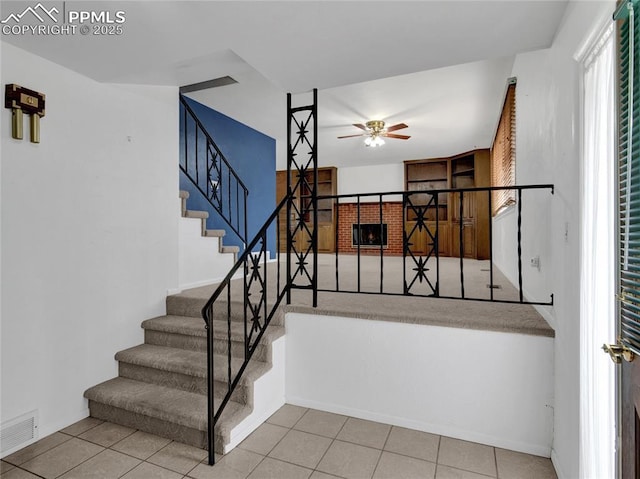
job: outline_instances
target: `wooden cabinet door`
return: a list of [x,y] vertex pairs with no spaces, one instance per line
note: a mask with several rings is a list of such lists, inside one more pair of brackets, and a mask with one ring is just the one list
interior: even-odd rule
[[[476,231],[475,224],[471,222],[463,222],[462,226],[463,246],[464,247],[463,254],[464,258],[476,258]],[[460,222],[455,222],[451,224],[451,256],[456,257],[460,256]]]
[[427,234],[425,230],[419,231],[416,227],[416,221],[407,221],[405,224],[405,233],[407,237],[409,243],[409,251],[415,255],[422,255],[426,254],[427,250]]
[[[286,232],[287,224],[287,216],[286,207],[280,211],[278,229],[278,248],[280,252],[286,252],[287,242],[287,236]],[[276,204],[280,203],[287,193],[287,171],[276,171]]]
[[318,224],[318,252],[327,253],[331,253],[335,251],[335,231],[332,223],[327,223],[323,224]]
[[[408,249],[415,255],[426,255],[430,251],[432,241],[431,237],[424,228],[420,231],[416,228],[410,239],[411,246]],[[438,254],[441,256],[448,256],[450,251],[450,231],[449,222],[441,221],[437,223],[438,231]],[[405,230],[407,235],[411,233],[416,223],[407,221],[405,224]],[[436,222],[426,222],[427,226],[432,233],[435,233],[436,226]]]
[[451,253],[451,228],[449,222],[438,222],[438,236],[439,250],[438,252],[439,256],[449,256]]
[[[462,220],[468,220],[475,219],[477,215],[477,197],[478,193],[474,192],[467,192],[463,194],[463,209]],[[450,193],[450,199],[449,203],[451,210],[453,221],[459,221],[460,215],[460,194]]]

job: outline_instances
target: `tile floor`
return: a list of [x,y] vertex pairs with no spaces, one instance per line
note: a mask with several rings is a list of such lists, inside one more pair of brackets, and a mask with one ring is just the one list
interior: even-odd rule
[[3,459],[0,470],[0,479],[64,478],[129,479],[298,479],[364,478],[415,479],[419,478],[442,479],[544,479],[557,478],[552,465],[548,459],[397,427],[290,405],[285,405],[234,450],[211,467],[206,464],[206,451],[121,426],[88,418],[51,435]]

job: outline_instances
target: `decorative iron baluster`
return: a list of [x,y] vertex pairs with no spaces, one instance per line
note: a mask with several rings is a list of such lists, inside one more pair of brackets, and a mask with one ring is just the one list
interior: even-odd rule
[[493,258],[493,223],[491,214],[493,210],[492,207],[492,201],[493,191],[487,191],[488,201],[488,210],[489,214],[488,218],[489,240],[489,255],[490,281],[489,285],[490,293],[490,300],[493,301],[494,299],[494,281]]
[[[317,306],[317,236],[318,232],[317,201],[317,90],[313,90],[313,105],[292,108],[290,93],[287,98],[288,112],[288,122],[287,127],[289,140],[288,145],[287,172],[288,172],[287,189],[289,201],[287,208],[288,227],[287,254],[287,280],[289,284],[288,291],[292,289],[312,289],[313,307]],[[295,262],[295,270],[292,271],[292,255]],[[287,303],[291,301],[290,292],[287,297]],[[291,225],[291,219],[295,219],[295,224]],[[294,173],[296,182],[292,182]],[[312,181],[308,181],[311,175]]]
[[[437,203],[437,199],[438,193],[430,192],[428,201],[426,205],[414,204],[411,198],[411,192],[405,195],[406,200],[404,209],[405,213],[410,212],[416,215],[416,222],[407,234],[405,229],[405,256],[404,261],[406,261],[407,253],[412,263],[412,269],[416,273],[407,285],[406,276],[406,268],[405,271],[405,294],[415,294],[411,290],[415,283],[426,284],[430,290],[429,296],[435,295],[437,290],[437,281],[435,286],[427,276],[429,260],[433,257],[437,257],[438,244],[437,237],[437,228],[435,232],[428,227],[426,218],[429,208],[433,208]],[[423,228],[427,235],[427,251],[426,256],[419,254],[417,258],[411,249],[413,236],[422,233]],[[436,219],[439,214],[436,208]],[[426,194],[422,191],[421,195]]]
[[464,280],[464,232],[463,209],[463,197],[464,191],[460,190],[459,194],[459,251],[460,273],[460,280],[461,298],[464,299],[465,297]]
[[521,303],[524,302],[523,289],[522,264],[522,235],[521,231],[522,225],[522,189],[518,189],[517,212],[517,246],[518,268],[518,278],[519,300]]
[[383,204],[382,199],[383,195],[381,193],[379,196],[379,216],[380,238],[380,294],[382,294],[384,290],[383,284],[384,278],[384,273],[383,275],[384,267],[383,251],[384,243],[383,218]]

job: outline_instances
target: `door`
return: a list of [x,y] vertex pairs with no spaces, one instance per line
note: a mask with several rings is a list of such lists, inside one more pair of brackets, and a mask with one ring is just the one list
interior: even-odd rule
[[[621,2],[614,16],[617,21],[618,39],[618,185],[618,215],[619,221],[618,234],[619,248],[618,269],[618,294],[617,298],[619,342],[626,350],[640,353],[640,260],[640,207],[637,196],[640,191],[640,149],[637,144],[640,139],[640,93],[638,72],[640,67],[640,11],[637,0],[631,2]],[[629,351],[625,359],[633,361],[621,361],[619,392],[619,414],[621,478],[640,478],[639,452],[640,442],[640,422],[638,414],[640,407],[640,359],[633,360]]]
[[620,447],[622,466],[622,478],[640,478],[640,466],[638,459],[640,456],[638,449],[640,446],[640,420],[638,414],[640,407],[640,360],[635,360],[631,362],[622,361],[621,396],[621,409],[620,413],[621,425],[621,443]]

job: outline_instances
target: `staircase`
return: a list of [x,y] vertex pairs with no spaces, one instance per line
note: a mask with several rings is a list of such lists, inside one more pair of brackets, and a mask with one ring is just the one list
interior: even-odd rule
[[226,233],[225,229],[207,229],[208,212],[187,209],[187,201],[189,197],[189,191],[180,191],[181,207],[181,217],[179,223],[179,266],[178,285],[180,290],[188,289],[220,282],[226,275],[236,261],[240,248],[236,246],[224,246],[224,238]]
[[[137,429],[201,448],[207,448],[207,357],[206,330],[201,311],[205,301],[182,294],[168,297],[166,303],[167,315],[142,321],[145,343],[116,353],[115,358],[119,364],[119,376],[88,389],[83,396],[89,399],[90,416]],[[272,325],[264,335],[223,413],[215,429],[215,451],[222,454],[227,452],[266,418],[264,409],[254,412],[255,383],[272,369],[273,359],[272,343],[284,335],[283,318],[275,316]],[[232,315],[229,330],[226,314],[224,320],[213,318],[214,346],[214,385],[216,408],[229,389],[229,381],[242,365],[245,352],[243,315]],[[219,238],[219,253],[238,255],[238,246],[222,246],[224,230],[206,230],[206,212],[188,210],[186,204],[189,194],[181,191],[182,217],[201,219],[201,236]],[[242,304],[233,304],[233,310],[242,311]],[[231,371],[227,367],[230,349]]]
[[[127,426],[201,448],[206,448],[207,436],[206,333],[200,311],[203,300],[167,297],[167,315],[147,320],[142,323],[145,343],[119,352],[114,356],[119,363],[119,376],[91,388],[85,392],[92,417]],[[272,342],[284,334],[284,326],[275,320],[262,338],[261,343],[226,408],[216,429],[215,451],[220,454],[228,452],[227,446],[231,443],[231,431],[252,413],[254,404],[254,382],[272,368]],[[216,397],[218,401],[228,389],[226,365],[228,348],[226,321],[214,320],[215,355],[214,374]],[[233,320],[231,331],[231,354],[234,367],[240,366],[244,352],[243,323]]]
[[238,246],[223,246],[223,238],[226,233],[224,229],[207,229],[206,221],[209,217],[209,213],[205,211],[187,210],[187,201],[190,196],[189,192],[185,191],[180,191],[179,196],[181,200],[181,214],[183,218],[187,218],[200,219],[202,228],[201,231],[201,236],[209,238],[218,238],[218,252],[222,254],[230,253],[234,254],[232,264],[236,262],[237,256],[240,249]]

